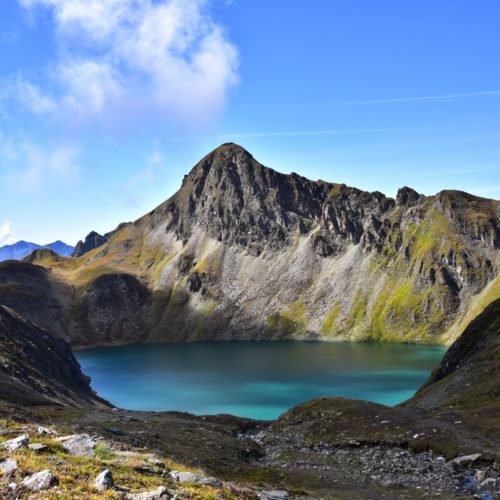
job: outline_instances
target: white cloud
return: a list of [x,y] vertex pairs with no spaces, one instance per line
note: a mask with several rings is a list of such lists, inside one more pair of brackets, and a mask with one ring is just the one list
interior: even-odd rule
[[80,170],[78,162],[79,150],[71,145],[61,144],[51,147],[46,145],[42,146],[26,138],[20,138],[8,137],[0,135],[0,167],[5,173],[3,177],[10,189],[18,192],[31,193],[43,189],[47,184],[58,185],[67,185],[76,181]]
[[48,96],[28,82],[22,82],[20,89],[21,99],[32,111],[53,113],[83,121],[96,118],[112,125],[122,124],[124,120],[159,117],[173,121],[202,123],[211,120],[223,107],[230,87],[237,82],[238,64],[238,51],[228,40],[222,28],[210,17],[208,0],[19,0],[24,7],[32,9],[38,6],[51,11],[56,28],[60,54],[52,74],[56,95]]
[[56,104],[53,100],[42,94],[37,87],[19,77],[17,81],[17,95],[22,104],[31,111],[36,114],[41,114],[54,111]]
[[139,194],[139,190],[144,186],[153,184],[158,178],[161,171],[166,167],[161,153],[157,147],[154,147],[145,165],[134,175],[129,178],[123,185],[123,190],[125,197],[125,204],[139,208],[143,201]]
[[13,243],[15,239],[11,228],[11,224],[8,220],[1,225],[0,226],[0,246]]

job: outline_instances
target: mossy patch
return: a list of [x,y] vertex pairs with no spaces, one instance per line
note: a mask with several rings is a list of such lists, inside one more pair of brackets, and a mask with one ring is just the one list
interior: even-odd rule
[[347,317],[344,322],[343,330],[351,337],[359,337],[363,335],[361,327],[366,317],[367,305],[367,295],[360,290],[358,290],[355,297],[354,302],[349,312]]
[[389,283],[379,295],[373,306],[370,319],[369,335],[371,339],[383,341],[430,342],[437,343],[437,338],[432,336],[442,331],[442,327],[447,322],[448,316],[443,305],[446,301],[447,289],[443,286],[428,287],[420,290],[410,281],[400,284],[393,282]]
[[323,336],[335,336],[338,332],[337,320],[341,313],[341,306],[339,302],[335,302],[331,307],[325,316],[321,325],[320,331]]
[[290,305],[289,309],[285,311],[272,313],[267,318],[267,322],[269,329],[272,334],[280,334],[283,336],[290,336],[294,334],[299,335],[304,334],[306,330],[306,321],[305,314],[306,310],[304,302],[300,301],[295,301]]

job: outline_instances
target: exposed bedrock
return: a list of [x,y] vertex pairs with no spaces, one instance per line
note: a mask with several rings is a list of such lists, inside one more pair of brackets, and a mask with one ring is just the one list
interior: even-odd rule
[[90,387],[90,379],[83,374],[68,344],[63,340],[40,328],[5,306],[0,306],[0,401],[22,406],[41,405],[85,406],[92,405],[105,406],[105,402],[96,396]]
[[464,325],[500,295],[499,266],[500,202],[455,191],[444,191],[434,196],[423,196],[404,186],[394,200],[378,192],[370,193],[340,184],[309,180],[296,174],[285,175],[260,165],[247,151],[234,144],[224,144],[202,159],[184,179],[180,190],[167,201],[137,221],[120,226],[106,237],[108,241],[76,258],[60,258],[36,251],[28,260],[32,266],[5,262],[0,269],[0,301],[54,331],[78,346],[149,341],[306,338],[333,340],[376,340],[437,343],[449,343],[463,331]]

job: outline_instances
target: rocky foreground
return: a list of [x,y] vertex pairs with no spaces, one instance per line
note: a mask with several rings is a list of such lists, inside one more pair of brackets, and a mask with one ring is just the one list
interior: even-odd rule
[[[461,338],[455,342],[427,383],[413,398],[400,406],[392,407],[341,398],[314,400],[295,407],[271,423],[226,416],[198,417],[184,413],[134,412],[112,408],[93,395],[80,372],[74,385],[68,384],[58,398],[60,374],[52,369],[61,352],[68,354],[71,366],[75,368],[62,341],[57,341],[46,331],[37,330],[47,344],[35,343],[29,335],[38,328],[5,308],[1,309],[1,335],[12,348],[2,350],[1,365],[10,367],[30,347],[37,369],[13,369],[11,378],[2,377],[0,384],[0,472],[0,497],[5,498],[250,498],[479,498],[485,500],[500,497],[500,300],[493,303],[467,327]],[[40,400],[35,398],[41,385],[51,387]],[[16,383],[23,391],[12,390]]]

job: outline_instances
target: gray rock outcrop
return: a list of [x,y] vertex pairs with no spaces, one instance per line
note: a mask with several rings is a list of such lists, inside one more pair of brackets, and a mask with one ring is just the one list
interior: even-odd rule
[[113,476],[110,470],[106,469],[99,474],[94,482],[94,487],[100,491],[105,491],[114,488],[114,481]]
[[32,475],[24,479],[20,484],[21,487],[29,490],[33,492],[37,492],[41,491],[46,490],[52,487],[56,481],[55,476],[48,470],[43,470]]
[[22,435],[15,438],[6,441],[0,444],[0,447],[10,452],[16,451],[20,449],[24,449],[28,448],[29,442],[29,435]]
[[87,434],[78,434],[80,435],[65,436],[57,439],[61,444],[62,448],[68,453],[75,456],[86,457],[91,457],[95,456],[95,441]]

